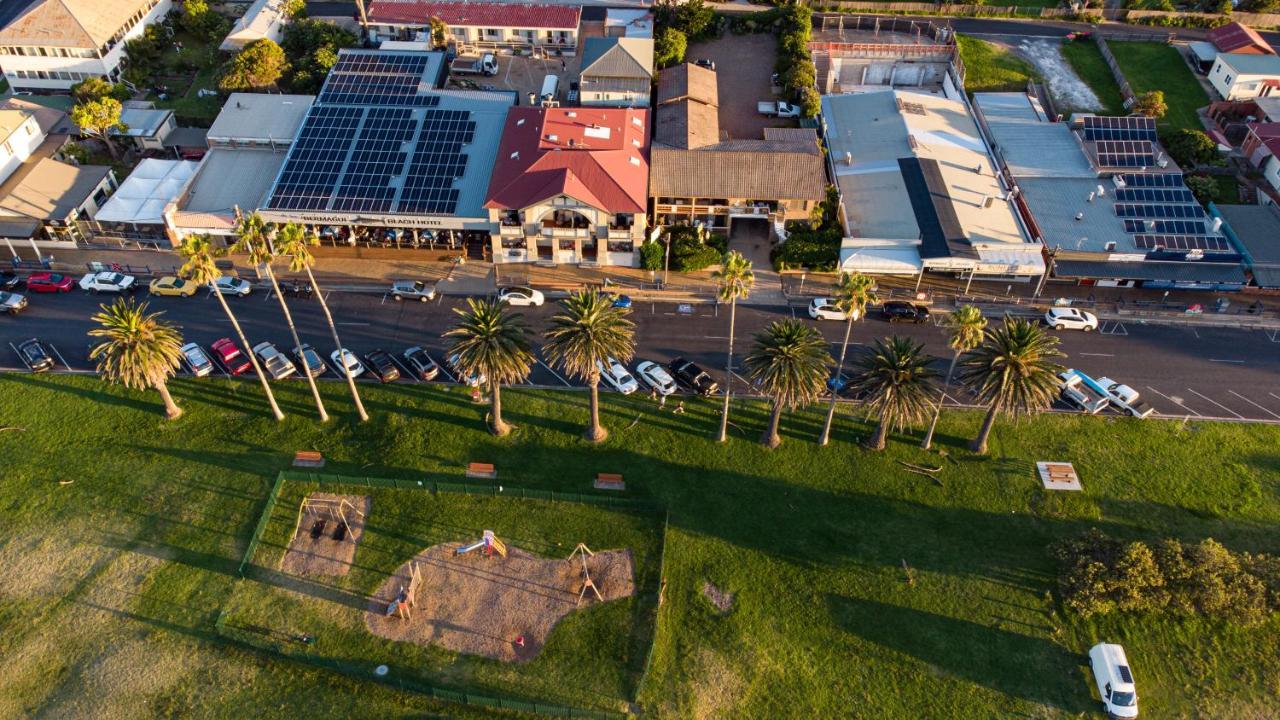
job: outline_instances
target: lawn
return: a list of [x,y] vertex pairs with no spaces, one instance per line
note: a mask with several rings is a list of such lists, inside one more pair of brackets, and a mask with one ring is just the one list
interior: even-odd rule
[[1163,43],[1114,41],[1107,43],[1134,91],[1139,94],[1153,90],[1163,90],[1168,109],[1167,115],[1157,123],[1162,130],[1192,129],[1204,130],[1196,110],[1209,104],[1209,98],[1175,47]]
[[[586,492],[596,471],[625,473],[629,496],[658,500],[671,508],[652,668],[640,684],[638,703],[650,718],[1009,717],[1072,718],[1095,712],[1083,652],[1101,638],[1125,643],[1140,686],[1144,717],[1266,717],[1280,700],[1280,620],[1249,629],[1137,615],[1083,621],[1056,606],[1048,543],[1094,525],[1122,538],[1215,538],[1234,550],[1280,553],[1280,428],[1054,415],[997,426],[989,458],[974,457],[963,447],[982,419],[974,413],[947,413],[938,430],[946,461],[897,436],[884,454],[869,453],[856,445],[870,430],[848,407],[840,414],[831,446],[818,449],[819,409],[784,419],[784,446],[771,452],[755,443],[766,409],[752,402],[736,409],[731,442],[713,443],[716,401],[689,401],[687,414],[658,413],[646,398],[604,395],[603,416],[613,435],[599,448],[581,441],[586,397],[574,392],[508,391],[503,400],[514,436],[495,440],[481,427],[485,410],[458,391],[436,386],[363,386],[372,421],[356,424],[340,383],[322,384],[336,418],[324,427],[312,420],[305,383],[281,384],[284,423],[270,420],[254,387],[248,383],[174,382],[173,391],[187,413],[175,423],[162,420],[153,396],[108,388],[91,377],[0,376],[0,428],[4,470],[0,480],[7,530],[0,538],[0,654],[10,662],[0,681],[0,716],[237,718],[488,717],[482,710],[458,707],[221,642],[213,622],[243,597],[235,572],[275,476],[299,448],[320,450],[332,473],[459,481],[467,461],[495,463],[503,486]],[[570,508],[559,530],[535,506],[529,516],[477,500],[455,506],[461,535],[491,520],[530,538],[532,550],[590,530],[588,516]],[[1045,496],[1033,474],[1034,460],[1073,460],[1083,479],[1084,494]],[[374,503],[424,520],[406,533],[405,548],[439,532],[439,518],[418,499]],[[608,663],[587,673],[589,687],[628,690],[630,678]],[[408,656],[472,673],[484,662],[405,648]],[[939,484],[904,471],[899,460],[944,465]],[[733,596],[732,608],[722,614],[703,595],[707,581]],[[509,673],[506,694],[524,696],[531,666]],[[613,542],[643,544],[624,523]],[[547,670],[561,673],[572,664],[548,655]],[[568,624],[564,647],[577,645]]]
[[1004,92],[1025,91],[1029,79],[1039,79],[1038,74],[1030,63],[1004,48],[982,40],[963,35],[957,35],[962,60],[965,67],[965,90],[970,93],[981,92]]
[[1125,115],[1128,111],[1124,108],[1122,96],[1109,67],[1103,58],[1096,44],[1090,41],[1076,41],[1062,44],[1062,53],[1076,73],[1090,88],[1102,103],[1102,109],[1098,114],[1109,115]]
[[161,59],[152,83],[165,85],[168,89],[169,100],[161,100],[153,93],[148,96],[159,107],[173,110],[180,124],[207,128],[216,117],[221,107],[221,99],[217,96],[199,97],[199,90],[217,90],[217,77],[225,55],[218,50],[217,44],[202,36],[180,30],[174,37],[176,45],[167,49]]

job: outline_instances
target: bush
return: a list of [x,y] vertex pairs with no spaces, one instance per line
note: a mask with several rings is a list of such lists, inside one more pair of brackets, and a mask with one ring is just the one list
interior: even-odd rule
[[1155,119],[1163,118],[1167,112],[1168,108],[1163,91],[1154,90],[1138,94],[1131,108],[1133,112],[1139,113]]
[[675,0],[662,0],[654,5],[655,20],[659,28],[668,28],[678,30],[688,38],[695,40],[703,39],[713,34],[716,28],[716,12],[702,0],[691,0],[682,3]]
[[311,94],[317,92],[326,74],[336,61],[338,49],[358,46],[359,41],[355,34],[334,25],[313,19],[304,19],[286,24],[281,44],[286,57],[290,60],[290,70],[284,82],[292,92]]
[[670,245],[670,268],[682,272],[699,271],[720,262],[727,248],[727,243],[725,238],[711,234],[694,226],[683,225],[669,228],[666,233],[666,240]]
[[1185,185],[1195,196],[1197,200],[1203,205],[1207,205],[1214,197],[1216,190],[1216,184],[1212,178],[1201,175],[1191,175],[1184,178]]
[[286,71],[288,64],[283,51],[279,45],[266,37],[249,43],[228,63],[218,84],[220,90],[224,92],[266,90],[274,87]]
[[1217,144],[1203,131],[1191,129],[1182,129],[1169,134],[1162,141],[1170,156],[1185,169],[1190,169],[1196,166],[1208,163],[1217,157]]
[[660,242],[646,242],[641,245],[641,267],[646,270],[651,271],[660,271],[664,269],[665,251],[665,245]]
[[658,67],[663,68],[679,64],[683,62],[687,47],[687,39],[684,33],[673,28],[663,28],[659,33],[654,45],[654,58]]

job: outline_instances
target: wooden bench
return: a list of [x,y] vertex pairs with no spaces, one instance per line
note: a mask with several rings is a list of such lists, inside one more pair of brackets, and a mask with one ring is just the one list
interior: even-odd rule
[[308,468],[319,468],[324,467],[325,461],[321,453],[314,451],[297,451],[292,464],[295,467]]
[[593,485],[596,489],[621,491],[625,489],[625,483],[622,474],[602,473],[598,473],[595,478]]
[[496,470],[494,465],[485,463],[478,463],[472,462],[467,466],[466,473],[466,477],[472,478],[495,479],[497,475]]

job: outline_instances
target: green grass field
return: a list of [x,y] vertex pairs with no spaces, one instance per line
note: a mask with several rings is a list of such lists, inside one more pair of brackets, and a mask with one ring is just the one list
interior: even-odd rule
[[[716,404],[693,400],[686,415],[659,414],[646,398],[605,396],[604,419],[613,432],[606,444],[593,448],[580,440],[586,396],[570,392],[510,391],[503,398],[515,435],[495,440],[482,429],[484,410],[456,390],[425,386],[363,387],[372,421],[357,425],[340,384],[322,385],[336,419],[323,428],[310,418],[305,383],[280,385],[287,421],[270,421],[252,384],[178,381],[172,389],[187,413],[175,423],[162,420],[154,396],[112,389],[89,377],[0,376],[0,427],[1,456],[0,488],[7,530],[0,538],[0,657],[0,717],[205,718],[492,717],[481,710],[454,706],[223,643],[212,626],[237,593],[236,569],[273,479],[299,448],[323,451],[331,473],[459,480],[468,461],[493,462],[504,485],[585,492],[595,472],[624,472],[629,494],[669,505],[664,601],[658,610],[653,665],[638,695],[648,717],[812,718],[1001,717],[1069,718],[1095,716],[1083,652],[1101,638],[1125,643],[1137,677],[1145,717],[1267,717],[1280,701],[1280,620],[1245,629],[1208,622],[1120,616],[1087,621],[1063,613],[1054,602],[1048,543],[1094,525],[1122,538],[1216,538],[1233,550],[1280,552],[1280,428],[1058,416],[998,425],[986,459],[963,450],[981,418],[971,413],[948,413],[938,431],[946,462],[898,436],[882,455],[859,449],[870,428],[846,407],[829,448],[816,447],[820,411],[784,418],[784,446],[769,452],[754,442],[765,420],[764,407],[745,403],[733,416],[739,432],[724,446],[711,442]],[[1035,460],[1073,460],[1086,488],[1078,495],[1045,495],[1032,473]],[[630,681],[585,652],[578,672],[625,690]],[[904,471],[898,460],[945,464],[940,485]],[[722,615],[702,595],[705,581],[735,594],[732,610]],[[579,658],[558,657],[546,669],[563,677]],[[445,667],[475,670],[475,660],[459,657]],[[546,519],[525,519],[530,532],[546,532]],[[509,693],[522,697],[520,672],[512,674]]]
[[1090,41],[1066,42],[1062,46],[1062,53],[1076,73],[1090,88],[1102,104],[1099,114],[1110,115],[1124,115],[1128,113],[1123,105],[1123,98],[1112,74],[1096,44]]
[[1116,42],[1107,43],[1135,93],[1157,90],[1163,91],[1169,111],[1158,124],[1162,130],[1192,129],[1203,130],[1196,111],[1209,103],[1209,98],[1175,47],[1164,43],[1144,42]]
[[988,42],[964,35],[957,35],[962,60],[965,67],[965,90],[970,93],[981,92],[1004,92],[1025,91],[1029,79],[1038,79],[1038,74],[1030,63],[1011,52]]

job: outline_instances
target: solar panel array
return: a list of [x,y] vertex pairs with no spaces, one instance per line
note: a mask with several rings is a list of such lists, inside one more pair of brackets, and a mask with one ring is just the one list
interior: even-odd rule
[[344,53],[331,70],[318,99],[319,103],[364,105],[377,104],[392,104],[405,106],[434,107],[439,103],[439,96],[419,94],[430,86],[430,80],[423,77],[434,58],[424,53],[414,54]]
[[1161,235],[1139,234],[1134,237],[1135,244],[1138,248],[1145,249],[1191,250],[1230,251],[1231,247],[1226,239],[1220,236],[1192,235]]
[[1112,141],[1137,140],[1154,142],[1157,138],[1155,120],[1148,117],[1122,117],[1086,116],[1083,121],[1083,132],[1085,141]]
[[1184,176],[1180,173],[1146,173],[1144,174],[1126,174],[1118,176],[1126,186],[1133,188],[1180,188],[1185,189]]
[[1124,219],[1125,231],[1129,233],[1142,233],[1180,235],[1207,235],[1205,223],[1200,221],[1182,220],[1146,220]]
[[1133,203],[1192,203],[1196,201],[1193,193],[1185,188],[1131,188],[1127,187],[1115,190],[1118,202]]
[[1098,161],[1100,166],[1107,167],[1127,167],[1142,168],[1156,166],[1155,145],[1151,141],[1143,140],[1104,140],[1096,143]]
[[1199,205],[1191,204],[1137,204],[1117,203],[1115,207],[1117,215],[1123,218],[1205,218],[1205,212]]

